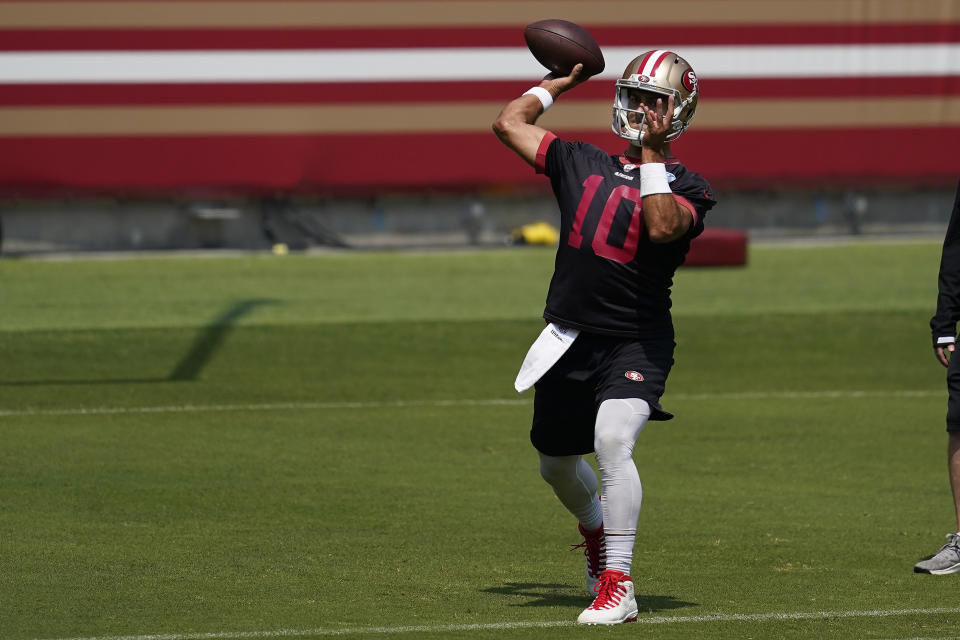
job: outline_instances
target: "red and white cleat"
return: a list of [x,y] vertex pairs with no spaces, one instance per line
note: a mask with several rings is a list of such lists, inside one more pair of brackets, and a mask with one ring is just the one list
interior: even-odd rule
[[581,524],[578,524],[579,530],[584,539],[582,543],[573,546],[571,550],[583,548],[586,561],[585,566],[586,585],[590,595],[595,596],[595,588],[606,565],[606,550],[603,526],[594,531],[586,531]]
[[593,603],[579,615],[577,622],[581,624],[594,625],[611,625],[637,621],[638,608],[634,594],[634,587],[630,576],[620,571],[610,569],[603,571],[595,589],[597,595]]

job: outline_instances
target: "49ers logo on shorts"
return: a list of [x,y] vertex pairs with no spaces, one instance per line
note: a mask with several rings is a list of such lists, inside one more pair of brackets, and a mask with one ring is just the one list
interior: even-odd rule
[[645,380],[642,374],[636,371],[628,371],[624,374],[627,379],[639,382]]

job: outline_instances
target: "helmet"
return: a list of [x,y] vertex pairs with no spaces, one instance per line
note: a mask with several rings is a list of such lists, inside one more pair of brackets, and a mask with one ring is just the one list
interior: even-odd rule
[[[633,59],[616,82],[616,91],[613,107],[612,131],[620,137],[640,143],[642,139],[643,112],[630,107],[629,95],[632,90],[646,91],[662,95],[665,103],[670,94],[674,96],[674,107],[671,130],[666,139],[672,140],[680,136],[687,128],[695,113],[698,97],[698,82],[696,74],[689,63],[674,52],[663,50],[650,50]],[[630,114],[638,114],[632,126]]]

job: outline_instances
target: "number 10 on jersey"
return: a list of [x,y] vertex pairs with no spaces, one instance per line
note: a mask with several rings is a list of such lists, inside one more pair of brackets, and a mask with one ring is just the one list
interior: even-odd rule
[[[613,189],[608,196],[591,242],[591,248],[596,255],[624,264],[631,262],[636,254],[643,222],[642,211],[642,201],[640,190],[626,185],[619,185]],[[572,227],[568,237],[568,245],[580,249],[584,239],[581,233],[585,216],[605,177],[598,175],[591,175],[583,183],[584,191],[576,211]],[[622,200],[626,200],[634,205],[631,212],[631,216],[623,246],[619,247],[609,244],[609,237],[614,218]]]

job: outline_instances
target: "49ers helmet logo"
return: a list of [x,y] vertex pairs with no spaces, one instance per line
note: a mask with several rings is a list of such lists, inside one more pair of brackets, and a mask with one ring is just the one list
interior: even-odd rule
[[688,91],[692,92],[697,88],[697,84],[698,80],[696,75],[692,69],[690,69],[683,75],[682,82],[683,87]]
[[628,371],[624,374],[626,378],[635,381],[643,381],[644,379],[642,374],[636,371]]

